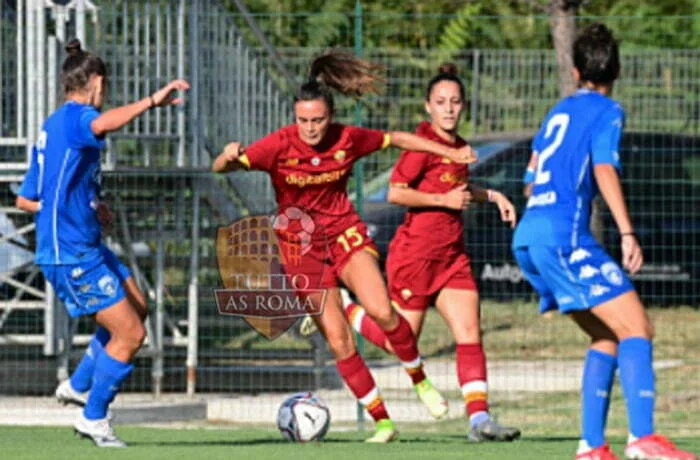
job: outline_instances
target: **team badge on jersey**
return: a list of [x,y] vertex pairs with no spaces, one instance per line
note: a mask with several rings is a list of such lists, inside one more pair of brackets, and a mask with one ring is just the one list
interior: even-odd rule
[[345,160],[346,156],[346,152],[343,150],[338,150],[333,156],[336,161],[341,162]]
[[603,275],[607,281],[616,286],[620,286],[623,284],[624,280],[621,270],[617,264],[613,262],[607,262],[600,267],[600,268]]
[[105,275],[98,281],[98,285],[100,289],[106,296],[113,297],[116,293],[116,286],[115,279],[109,275]]
[[404,300],[408,300],[413,294],[411,290],[407,288],[405,288],[401,290],[401,295]]
[[311,160],[311,164],[314,166],[319,166],[321,162],[320,158],[318,157],[313,157]]

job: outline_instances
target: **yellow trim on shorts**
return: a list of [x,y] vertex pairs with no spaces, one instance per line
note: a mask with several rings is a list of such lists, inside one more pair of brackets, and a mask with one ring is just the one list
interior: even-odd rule
[[374,257],[379,258],[379,253],[374,249],[370,247],[366,246],[363,249],[373,255]]

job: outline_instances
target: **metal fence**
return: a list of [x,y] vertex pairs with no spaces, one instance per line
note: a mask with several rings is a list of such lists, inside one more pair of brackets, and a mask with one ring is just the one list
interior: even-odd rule
[[[174,77],[186,77],[194,84],[184,107],[153,111],[111,138],[104,160],[106,184],[118,217],[108,239],[135,271],[153,306],[148,345],[127,388],[142,391],[261,392],[341,387],[321,339],[301,337],[295,329],[271,343],[250,329],[243,321],[217,315],[212,290],[221,284],[216,267],[216,229],[242,216],[269,213],[275,208],[268,178],[258,173],[239,173],[217,178],[205,171],[213,155],[229,140],[252,141],[292,120],[287,74],[301,80],[312,56],[330,44],[362,51],[365,57],[388,67],[386,93],[362,102],[339,100],[338,118],[376,128],[412,130],[423,117],[423,88],[441,61],[456,61],[467,88],[469,109],[462,127],[485,157],[472,172],[475,181],[503,190],[523,208],[519,179],[529,152],[528,139],[558,94],[556,59],[549,46],[547,18],[384,17],[366,13],[252,16],[268,42],[262,43],[246,18],[214,1],[167,0],[98,2],[96,11],[84,0],[83,10],[41,6],[37,1],[2,2],[0,102],[0,233],[0,274],[6,275],[0,288],[0,394],[48,394],[54,386],[56,372],[75,362],[92,326],[86,320],[70,326],[44,291],[43,281],[28,259],[33,243],[29,216],[14,213],[12,204],[36,125],[58,102],[57,70],[62,58],[61,44],[72,35],[83,36],[88,47],[107,59],[110,70],[110,104],[118,105],[143,96]],[[623,152],[631,211],[647,255],[648,267],[636,280],[646,301],[679,308],[652,311],[659,330],[659,353],[671,369],[658,374],[663,396],[662,424],[697,431],[699,422],[684,415],[698,409],[697,398],[679,404],[682,395],[698,395],[697,326],[700,235],[700,174],[698,117],[700,66],[693,36],[682,42],[663,35],[654,42],[638,36],[642,19],[607,18],[623,39],[623,76],[615,92],[628,112],[628,135]],[[465,236],[482,288],[485,335],[496,408],[508,416],[512,407],[536,420],[545,411],[558,414],[562,429],[576,429],[567,415],[576,409],[576,382],[551,386],[579,367],[559,365],[581,355],[585,342],[564,319],[536,320],[531,292],[509,255],[510,231],[498,226],[494,210],[481,206],[465,214],[468,230]],[[365,160],[352,181],[380,246],[385,248],[401,215],[381,202],[396,151]],[[431,312],[421,346],[442,389],[457,388],[452,367],[452,342]],[[413,397],[400,370],[387,364],[393,361],[368,345],[365,355],[381,363],[374,369],[390,399],[404,401]],[[475,30],[457,46],[446,34],[428,35],[432,21],[447,29],[467,24]],[[659,18],[667,30],[686,30],[694,18]],[[391,411],[410,420],[412,406]],[[72,352],[67,342],[71,326],[77,337]],[[616,243],[613,231],[605,235],[614,252]]]

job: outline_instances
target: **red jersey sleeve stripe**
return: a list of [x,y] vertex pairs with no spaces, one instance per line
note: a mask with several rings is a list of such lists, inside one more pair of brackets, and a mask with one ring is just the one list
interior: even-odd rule
[[381,148],[384,149],[388,148],[391,144],[391,135],[387,133],[384,134],[383,142]]
[[244,155],[241,155],[237,158],[240,163],[247,169],[250,169],[250,161],[246,154],[242,154]]

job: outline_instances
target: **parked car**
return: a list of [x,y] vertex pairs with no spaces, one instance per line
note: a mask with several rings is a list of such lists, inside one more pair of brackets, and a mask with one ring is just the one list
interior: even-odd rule
[[[658,133],[632,133],[624,134],[620,153],[623,166],[623,183],[631,216],[645,255],[645,267],[632,279],[646,302],[655,304],[678,305],[682,304],[699,305],[700,271],[700,137]],[[483,297],[504,300],[532,295],[532,290],[513,259],[510,249],[512,230],[500,222],[495,206],[476,205],[463,213],[465,226],[464,241],[473,262],[473,269]],[[531,152],[531,137],[504,140],[475,146],[481,160],[470,168],[473,183],[503,191],[513,202],[521,215],[526,203],[521,178]],[[366,199],[364,206],[364,218],[379,247],[382,265],[385,259],[388,244],[403,219],[405,208],[390,204],[386,200],[388,185]],[[619,238],[610,214],[604,209],[604,244],[619,259]]]

